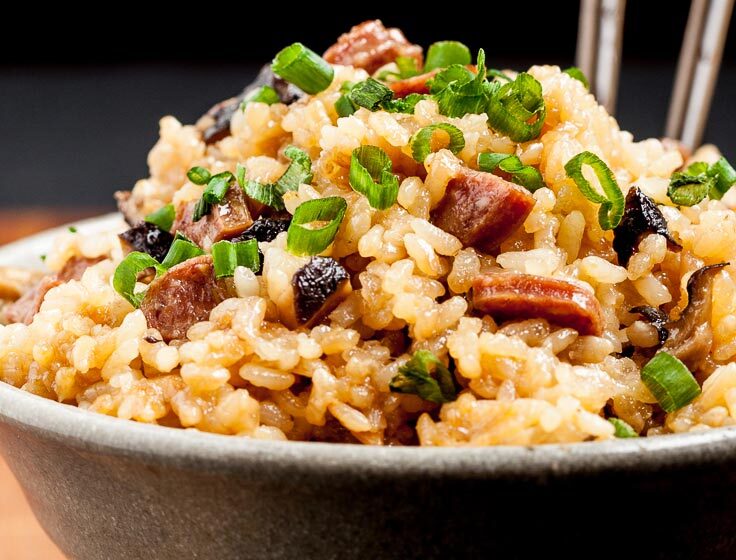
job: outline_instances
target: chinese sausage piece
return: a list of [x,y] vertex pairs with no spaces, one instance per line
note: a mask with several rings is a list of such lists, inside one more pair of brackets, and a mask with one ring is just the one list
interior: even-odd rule
[[18,300],[6,307],[5,312],[5,318],[8,323],[19,323],[30,324],[39,310],[48,291],[57,286],[73,280],[79,280],[87,268],[103,260],[102,258],[95,258],[73,257],[67,261],[63,268],[57,273],[44,276],[37,284],[22,295]]
[[149,286],[141,305],[141,309],[150,327],[158,330],[165,341],[185,339],[188,329],[194,324],[208,319],[211,311],[221,302],[236,295],[231,285],[227,280],[219,280],[215,278],[213,261],[211,255],[203,255],[185,261],[171,268],[162,276],[154,280]]
[[518,319],[543,318],[554,324],[575,329],[582,335],[600,336],[603,331],[603,318],[601,306],[596,298],[589,290],[571,282],[553,278],[519,273],[487,273],[476,277],[473,283],[473,307],[499,321]]
[[495,175],[466,168],[462,168],[461,172],[448,183],[445,195],[432,214],[432,221],[435,225],[457,237],[465,246],[472,246],[484,252],[491,252],[520,227],[533,208],[535,200],[526,189]]
[[423,64],[423,52],[420,46],[410,43],[399,28],[385,28],[381,20],[370,20],[355,26],[348,32],[340,36],[336,44],[332,45],[324,54],[324,58],[328,63],[343,65],[351,65],[355,67],[365,69],[370,75],[386,64],[393,62],[400,56],[412,58],[417,61],[417,67],[421,68]]
[[213,205],[210,212],[197,221],[194,221],[195,209],[199,200],[194,200],[177,206],[176,217],[172,228],[175,233],[180,232],[207,252],[218,241],[230,239],[242,233],[254,223],[248,200],[242,189],[236,185],[232,185],[229,189],[221,203]]

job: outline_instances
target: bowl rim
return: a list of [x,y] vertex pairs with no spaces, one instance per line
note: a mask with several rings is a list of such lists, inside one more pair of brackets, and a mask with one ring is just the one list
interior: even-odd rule
[[[580,443],[527,446],[454,447],[387,447],[315,442],[269,441],[144,424],[95,413],[38,396],[0,382],[0,422],[26,433],[83,451],[119,456],[152,464],[218,471],[260,472],[274,477],[281,474],[330,476],[348,473],[374,477],[380,477],[543,478],[630,471],[658,471],[669,468],[699,467],[736,461],[736,426],[681,434]],[[0,264],[17,252],[25,258],[68,226],[62,226],[24,239],[0,248]],[[118,214],[109,214],[74,224],[82,231],[101,231],[122,223]]]

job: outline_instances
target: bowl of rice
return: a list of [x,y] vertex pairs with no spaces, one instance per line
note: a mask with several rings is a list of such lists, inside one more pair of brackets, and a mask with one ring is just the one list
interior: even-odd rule
[[[71,558],[193,557],[306,558],[514,557],[549,552],[665,557],[724,557],[736,551],[732,474],[736,468],[736,267],[736,171],[713,145],[691,151],[669,139],[634,140],[596,100],[580,70],[536,65],[523,72],[493,68],[482,49],[475,54],[458,41],[440,41],[424,49],[375,19],[353,27],[321,56],[299,42],[285,47],[240,94],[217,104],[191,126],[165,116],[148,159],[150,177],[115,195],[121,212],[38,235],[0,249],[0,447],[46,531]],[[639,525],[641,542],[618,534]]]

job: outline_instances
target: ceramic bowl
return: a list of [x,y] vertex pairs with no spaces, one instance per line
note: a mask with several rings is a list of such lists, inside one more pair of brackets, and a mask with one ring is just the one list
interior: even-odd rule
[[[0,383],[0,449],[20,482],[42,526],[68,557],[90,559],[185,558],[386,559],[562,557],[571,558],[723,558],[736,556],[736,429],[722,429],[683,435],[566,445],[450,449],[428,448],[383,448],[335,444],[258,441],[140,424],[99,415],[37,397]],[[31,264],[47,249],[56,232],[48,232],[0,249],[0,264]],[[120,218],[108,216],[79,225],[82,232],[110,228]]]

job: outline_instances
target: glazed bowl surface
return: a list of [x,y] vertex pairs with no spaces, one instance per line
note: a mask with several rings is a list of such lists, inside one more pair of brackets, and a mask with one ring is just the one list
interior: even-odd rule
[[[340,444],[261,441],[139,424],[99,415],[32,395],[0,382],[0,450],[20,482],[42,526],[69,558],[99,559],[148,558],[320,558],[519,558],[543,556],[640,558],[723,558],[736,556],[736,429],[722,429],[679,435],[578,444],[527,447],[453,448],[385,448]],[[34,266],[61,228],[0,248],[1,265]],[[83,232],[103,231],[121,224],[118,215],[109,215],[75,225]]]

